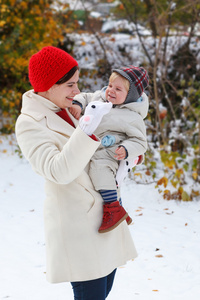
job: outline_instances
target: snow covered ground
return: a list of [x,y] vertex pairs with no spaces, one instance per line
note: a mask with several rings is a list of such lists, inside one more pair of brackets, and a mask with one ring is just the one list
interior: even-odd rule
[[[153,185],[137,185],[128,178],[122,189],[123,204],[133,219],[133,224],[129,226],[132,235],[138,252],[139,257],[118,269],[114,286],[107,300],[121,300],[125,299],[152,300],[156,299],[163,300],[199,300],[200,296],[200,202],[180,202],[163,200]],[[47,282],[45,276],[45,247],[43,227],[44,180],[34,173],[28,163],[14,152],[16,148],[14,139],[4,137],[0,137],[0,262],[0,299],[23,300],[60,300],[73,299],[70,283],[65,283],[52,285]]]

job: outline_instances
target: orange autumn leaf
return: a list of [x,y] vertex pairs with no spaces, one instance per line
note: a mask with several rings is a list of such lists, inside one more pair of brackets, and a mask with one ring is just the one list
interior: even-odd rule
[[165,176],[163,177],[162,178],[158,180],[157,184],[160,185],[162,185],[163,184],[165,188],[166,188],[166,187],[168,183],[168,180]]
[[151,174],[150,170],[148,170],[144,173],[148,176],[152,175]]
[[142,178],[142,174],[140,173],[134,173],[135,176],[140,176],[138,177]]
[[198,191],[196,191],[192,189],[192,195],[197,196],[199,196],[200,194],[200,192]]
[[163,198],[169,200],[171,199],[171,194],[170,190],[166,189],[167,190],[164,190],[163,194]]
[[197,180],[198,176],[197,172],[193,172],[192,175],[193,179],[196,180]]

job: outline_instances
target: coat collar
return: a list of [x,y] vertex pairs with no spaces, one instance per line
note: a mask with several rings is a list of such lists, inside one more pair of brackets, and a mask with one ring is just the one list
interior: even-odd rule
[[[123,103],[120,105],[113,105],[113,108],[122,108],[124,107],[136,112],[141,115],[143,119],[146,118],[147,114],[148,114],[149,104],[148,96],[143,92],[141,96],[142,97],[142,101],[140,102],[135,102]],[[101,99],[104,101],[106,101],[105,92],[107,88],[107,86],[103,88],[102,89],[100,92]],[[98,95],[99,97],[99,94]]]
[[138,102],[137,101],[135,102],[124,103],[120,105],[121,108],[125,107],[130,109],[131,110],[136,112],[141,115],[143,119],[146,118],[147,114],[148,114],[149,104],[148,96],[143,92],[141,96],[142,97],[142,101]]
[[[71,136],[74,130],[75,129],[55,113],[60,110],[60,108],[50,101],[39,95],[35,94],[33,90],[30,90],[23,95],[22,102],[22,106],[21,113],[29,116],[36,120],[38,122],[43,122],[44,119],[46,119],[46,125],[49,129],[60,133],[64,135]],[[76,128],[78,125],[78,120],[76,120],[69,112],[67,108],[66,110],[70,117],[74,123]]]

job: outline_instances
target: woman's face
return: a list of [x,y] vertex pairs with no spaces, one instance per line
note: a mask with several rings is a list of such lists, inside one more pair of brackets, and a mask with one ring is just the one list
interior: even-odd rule
[[117,105],[122,104],[125,100],[127,96],[128,92],[123,82],[120,77],[116,77],[112,82],[109,82],[109,84],[106,90],[106,99],[110,102]]
[[46,98],[55,104],[59,107],[63,109],[63,108],[67,108],[71,107],[73,98],[76,95],[80,93],[80,90],[78,89],[79,71],[77,70],[74,74],[69,80],[62,84],[55,84],[46,92],[45,93],[44,97]]

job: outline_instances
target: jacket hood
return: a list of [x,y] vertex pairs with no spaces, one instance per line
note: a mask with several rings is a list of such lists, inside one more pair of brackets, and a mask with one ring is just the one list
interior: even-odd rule
[[[148,114],[149,104],[148,96],[143,92],[140,98],[142,100],[138,102],[134,102],[126,103],[126,102],[120,105],[113,106],[113,108],[119,106],[121,108],[125,107],[130,109],[131,110],[136,112],[141,115],[143,119],[146,118],[147,114]],[[102,87],[101,94],[101,98],[104,100],[102,101],[107,101],[106,99],[105,92],[107,88],[107,86],[103,88]]]
[[134,111],[141,115],[143,119],[147,117],[149,107],[149,103],[148,96],[143,92],[141,96],[141,101],[137,102],[125,103],[121,105],[121,107],[125,107],[129,108],[129,109]]

